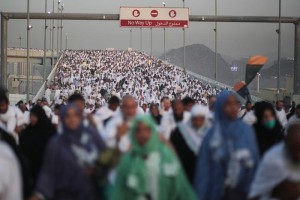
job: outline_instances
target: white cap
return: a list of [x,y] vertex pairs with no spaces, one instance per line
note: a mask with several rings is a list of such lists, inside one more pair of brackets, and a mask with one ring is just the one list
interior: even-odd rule
[[208,107],[201,105],[194,105],[191,110],[191,116],[194,117],[202,116],[204,117],[208,117],[209,113],[209,111]]

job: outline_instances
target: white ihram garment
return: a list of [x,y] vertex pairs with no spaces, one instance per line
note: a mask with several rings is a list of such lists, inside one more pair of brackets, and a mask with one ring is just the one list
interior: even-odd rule
[[18,162],[15,156],[10,148],[4,143],[0,142],[0,178],[0,199],[3,200],[22,200],[21,177],[20,170]]
[[262,160],[258,169],[253,183],[249,194],[249,198],[260,197],[260,200],[271,200],[275,199],[271,197],[271,193],[276,186],[285,180],[288,180],[292,182],[300,183],[300,165],[293,165],[287,157],[285,148],[285,144],[282,142],[272,148],[267,152]]

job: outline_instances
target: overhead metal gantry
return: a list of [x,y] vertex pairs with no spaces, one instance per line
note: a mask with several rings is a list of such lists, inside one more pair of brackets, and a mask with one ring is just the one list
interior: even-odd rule
[[[219,16],[197,15],[190,15],[189,19],[191,23],[192,22],[228,22],[251,23],[279,23],[279,17],[269,16]],[[60,20],[98,20],[119,21],[119,14],[98,14],[76,13],[66,13],[62,14],[58,13],[53,13],[49,14],[45,13],[30,13],[30,20],[43,20],[47,19]],[[2,12],[1,15],[1,81],[2,85],[6,87],[7,62],[7,49],[8,33],[7,35],[8,27],[8,19],[27,19],[27,13],[21,13]],[[294,95],[300,95],[300,17],[281,17],[281,23],[287,23],[295,25],[295,31],[294,54]]]

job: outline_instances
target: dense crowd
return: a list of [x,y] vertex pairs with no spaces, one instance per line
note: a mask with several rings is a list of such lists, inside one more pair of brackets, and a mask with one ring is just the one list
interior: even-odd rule
[[76,91],[82,94],[90,108],[94,109],[96,104],[104,105],[107,98],[112,95],[121,98],[126,95],[131,95],[136,98],[140,106],[143,104],[158,103],[162,97],[168,96],[171,100],[177,98],[181,98],[188,96],[199,102],[206,104],[208,95],[215,95],[220,91],[212,87],[208,84],[204,84],[200,81],[189,76],[181,69],[175,67],[156,58],[140,52],[130,51],[123,51],[108,50],[104,51],[66,51],[58,67],[57,74],[44,95],[50,104],[51,90],[55,90],[54,101],[55,104],[60,104]]
[[[59,64],[56,77],[45,92],[45,98],[34,102],[25,103],[21,101],[15,106],[10,105],[4,89],[0,90],[0,200],[7,200],[72,200],[218,200],[254,200],[263,199],[296,200],[300,198],[300,106],[286,98],[273,104],[268,102],[251,102],[241,103],[235,93],[227,90],[219,91],[188,76],[182,71],[142,53],[125,51],[67,51]],[[51,100],[51,90],[55,90],[54,98]]]

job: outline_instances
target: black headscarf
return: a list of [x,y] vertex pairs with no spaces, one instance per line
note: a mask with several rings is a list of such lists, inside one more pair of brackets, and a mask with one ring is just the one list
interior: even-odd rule
[[45,149],[49,141],[53,135],[55,135],[56,131],[49,118],[47,117],[43,108],[39,106],[34,106],[30,112],[31,115],[35,115],[38,119],[38,121],[35,125],[31,124],[26,127],[22,132],[20,136],[20,147],[22,152],[27,160],[29,165],[33,183],[35,183],[42,164],[44,155]]
[[[162,115],[158,112],[158,116],[157,114],[156,116],[151,113],[151,115],[158,126],[159,125],[161,124]],[[151,104],[149,109],[150,109],[151,112],[153,108],[153,107],[157,107],[158,110],[158,108],[157,104],[151,103],[153,104]]]
[[[256,131],[256,136],[260,152],[261,156],[262,155],[270,148],[274,145],[280,142],[283,138],[283,128],[277,118],[273,105],[267,102],[260,102],[255,104],[254,109],[255,114],[257,119],[257,121],[254,125],[255,133]],[[268,110],[270,110],[274,116],[276,120],[276,123],[273,129],[268,129],[264,126],[263,117],[264,112]]]

